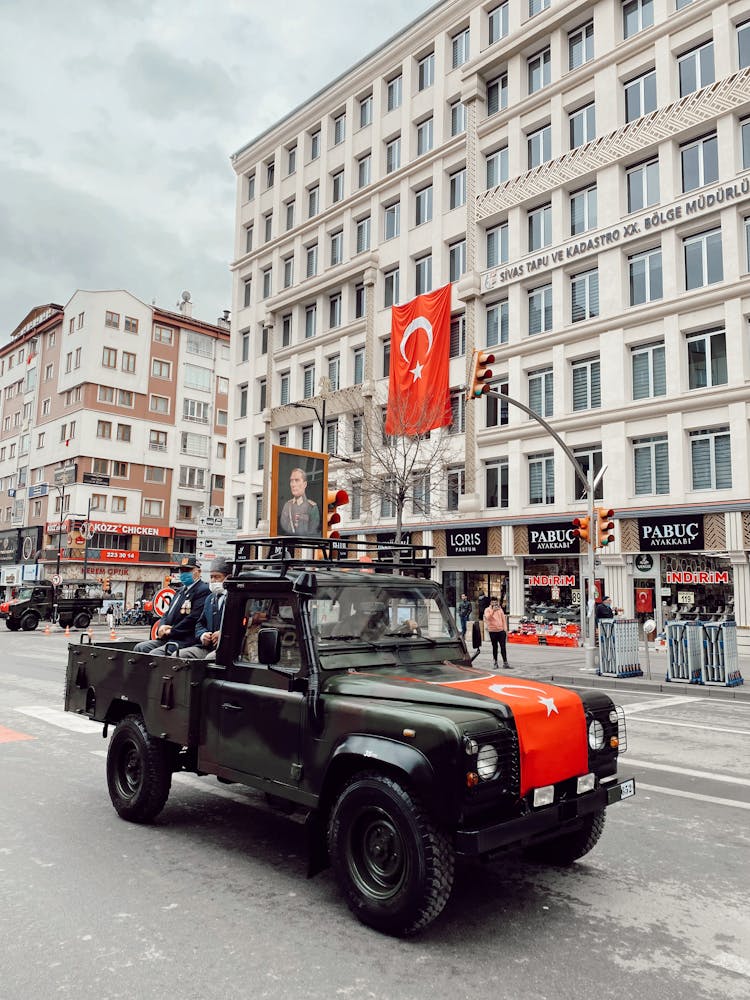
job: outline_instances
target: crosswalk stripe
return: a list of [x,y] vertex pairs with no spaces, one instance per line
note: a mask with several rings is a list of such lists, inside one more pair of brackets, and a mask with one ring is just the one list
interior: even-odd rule
[[734,807],[746,810],[750,810],[750,803],[743,802],[736,800],[706,795],[689,791],[663,787],[644,783],[639,781],[637,785],[638,792],[646,791],[690,799],[715,805]]
[[95,734],[101,732],[101,723],[94,722],[86,717],[76,715],[62,710],[39,706],[16,707],[15,711],[63,729],[73,732],[91,734]]

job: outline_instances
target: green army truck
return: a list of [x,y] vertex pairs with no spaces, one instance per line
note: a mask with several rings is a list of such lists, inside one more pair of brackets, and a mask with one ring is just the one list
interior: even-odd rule
[[[130,642],[70,645],[64,707],[114,728],[109,742],[106,770],[110,798],[121,818],[142,824],[153,820],[166,805],[174,772],[189,771],[264,791],[273,802],[306,813],[310,875],[330,864],[349,907],[361,921],[383,932],[407,936],[425,927],[441,913],[451,893],[457,856],[484,857],[513,847],[538,862],[569,865],[591,850],[602,833],[607,806],[635,794],[634,779],[617,780],[618,757],[625,747],[624,714],[603,691],[575,691],[474,667],[438,584],[429,579],[429,551],[414,546],[391,546],[386,560],[375,546],[316,539],[274,540],[239,541],[215,661],[135,653]],[[480,638],[477,625],[472,642],[478,650]]]
[[0,619],[4,619],[8,629],[12,631],[34,631],[41,621],[55,622],[63,628],[69,627],[84,630],[88,627],[92,619],[102,606],[107,595],[103,594],[100,581],[65,581],[59,586],[55,586],[51,580],[42,580],[27,583],[19,587],[15,597],[0,603]]

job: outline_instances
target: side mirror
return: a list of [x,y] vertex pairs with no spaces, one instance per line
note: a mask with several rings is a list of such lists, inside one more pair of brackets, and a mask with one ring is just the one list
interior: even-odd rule
[[265,666],[269,666],[278,664],[281,658],[281,636],[278,629],[269,627],[264,627],[259,630],[258,635],[258,661]]
[[472,648],[476,650],[480,650],[482,645],[482,635],[480,623],[477,621],[472,621]]

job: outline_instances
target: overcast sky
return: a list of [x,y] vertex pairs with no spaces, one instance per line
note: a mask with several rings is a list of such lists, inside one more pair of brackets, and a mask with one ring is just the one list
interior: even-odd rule
[[282,0],[278,3],[258,0],[0,0],[0,342],[4,342],[30,309],[45,302],[66,303],[76,289],[125,288],[147,302],[174,309],[183,289],[191,290],[195,317],[213,322],[231,303],[230,262],[233,250],[235,179],[229,156],[433,5],[435,0]]

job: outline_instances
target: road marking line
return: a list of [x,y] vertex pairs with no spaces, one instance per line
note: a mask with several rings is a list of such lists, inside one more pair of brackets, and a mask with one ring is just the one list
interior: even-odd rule
[[750,961],[733,954],[728,953],[718,955],[713,958],[708,960],[710,964],[720,967],[728,971],[750,978]]
[[694,777],[750,787],[750,780],[717,773],[677,767],[665,764],[639,760],[628,757],[626,761],[622,761],[623,765],[662,771],[688,777]]
[[735,729],[703,725],[696,723],[682,722],[656,718],[641,718],[633,720],[633,724],[660,725],[710,731],[709,732],[735,735],[750,736],[750,730]]
[[6,743],[19,741],[32,740],[36,738],[34,736],[18,732],[6,727],[0,725],[0,743]]
[[741,802],[737,800],[728,799],[705,795],[698,793],[637,782],[637,791],[648,791],[690,799],[715,805],[735,807],[746,810],[750,810],[750,803]]
[[648,711],[657,708],[667,708],[678,705],[696,701],[696,696],[681,696],[669,697],[654,701],[643,702],[632,705],[627,705],[623,706],[626,716],[637,713]]
[[92,734],[100,732],[101,723],[94,722],[86,717],[73,714],[62,710],[49,708],[41,706],[16,707],[15,711],[67,730],[72,732]]

